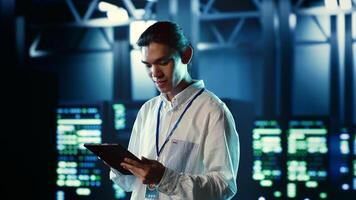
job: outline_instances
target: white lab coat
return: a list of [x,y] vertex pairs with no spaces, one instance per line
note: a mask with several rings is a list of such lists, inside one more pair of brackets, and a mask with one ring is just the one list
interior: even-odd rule
[[[230,199],[237,191],[236,179],[239,160],[239,140],[234,120],[230,112],[224,103],[212,93],[206,90],[199,96],[198,96],[184,115],[181,121],[161,153],[158,159],[166,168],[163,177],[158,185],[159,199],[182,199],[187,200]],[[131,136],[128,149],[139,158],[143,156],[150,159],[157,159],[156,146],[156,132],[157,114],[160,103],[164,101],[160,116],[159,147],[161,147],[170,131],[188,103],[192,98],[196,94],[204,87],[203,81],[195,81],[194,83],[179,93],[169,102],[163,94],[150,100],[143,105],[139,112],[134,125]],[[123,175],[119,172],[113,169],[110,171],[110,178],[117,184],[126,191],[132,191],[131,199],[138,200],[145,199],[145,194],[146,186],[138,179],[131,175]]]

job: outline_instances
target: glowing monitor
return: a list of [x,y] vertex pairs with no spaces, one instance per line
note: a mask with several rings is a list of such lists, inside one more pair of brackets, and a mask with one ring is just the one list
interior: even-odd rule
[[57,200],[72,199],[95,199],[95,193],[102,184],[102,171],[96,156],[92,154],[82,146],[85,143],[102,143],[102,115],[99,107],[93,106],[62,106],[57,109],[57,148],[58,152],[57,175]]
[[[259,183],[260,191],[261,195],[268,195],[269,191],[266,189],[272,189],[273,193],[273,197],[269,198],[278,198],[282,197],[282,191],[281,193],[280,183],[282,171],[281,167],[282,147],[281,137],[282,133],[281,128],[276,120],[256,120],[252,135],[253,139],[253,157],[254,157],[252,173],[253,179]],[[263,192],[266,190],[266,193]]]
[[351,148],[352,143],[351,145],[352,136],[350,133],[348,128],[344,127],[339,132],[339,151],[340,163],[338,167],[338,173],[340,178],[341,184],[340,186],[339,186],[341,190],[348,190],[352,189],[352,182],[350,174],[352,173],[351,161],[350,159],[352,155]]
[[140,101],[133,101],[129,102],[117,102],[113,104],[112,103],[113,119],[113,123],[115,135],[114,139],[121,140],[128,140],[131,134],[131,131],[138,113],[140,109],[144,102]]
[[[138,113],[141,107],[145,103],[142,101],[121,101],[119,102],[114,102],[111,106],[112,129],[113,137],[112,142],[116,142],[126,147],[127,147],[131,134],[132,129]],[[129,194],[127,193],[121,188],[117,184],[113,184],[115,199],[121,199],[129,197]]]
[[326,189],[328,174],[328,150],[327,141],[328,131],[323,121],[319,120],[295,120],[289,122],[289,129],[287,132],[287,144],[288,148],[287,155],[287,197],[294,199],[328,199],[328,194]]

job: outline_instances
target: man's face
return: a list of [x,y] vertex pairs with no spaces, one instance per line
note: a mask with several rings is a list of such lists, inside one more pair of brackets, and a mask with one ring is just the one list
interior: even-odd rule
[[153,81],[158,90],[163,93],[167,93],[168,95],[177,93],[175,91],[178,84],[182,81],[184,77],[187,73],[187,69],[186,65],[184,66],[178,53],[168,46],[163,44],[153,42],[146,46],[142,47],[141,51],[142,57],[142,61],[145,65],[149,76]]

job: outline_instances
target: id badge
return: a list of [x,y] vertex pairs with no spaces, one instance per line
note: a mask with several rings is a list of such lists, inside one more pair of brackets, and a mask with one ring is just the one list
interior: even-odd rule
[[145,199],[154,200],[158,199],[158,192],[157,187],[153,184],[148,184],[146,187]]

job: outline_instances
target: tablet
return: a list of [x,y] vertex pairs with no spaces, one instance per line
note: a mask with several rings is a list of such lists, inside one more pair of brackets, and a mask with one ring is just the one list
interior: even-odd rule
[[141,160],[134,155],[119,144],[84,144],[84,148],[85,147],[92,152],[98,156],[98,158],[105,162],[108,166],[113,168],[126,175],[133,175],[130,171],[125,169],[121,167],[120,163],[124,161],[124,158],[129,158],[136,161],[141,162]]

